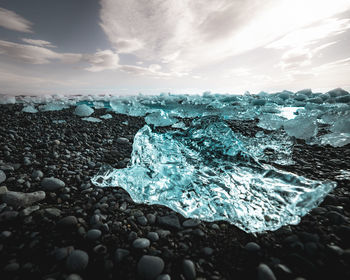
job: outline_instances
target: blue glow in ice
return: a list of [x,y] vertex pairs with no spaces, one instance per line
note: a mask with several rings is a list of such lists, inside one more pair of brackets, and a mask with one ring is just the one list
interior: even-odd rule
[[[259,146],[259,141],[251,142],[250,137],[245,138],[234,133],[223,120],[217,117],[205,117],[193,122],[192,126],[183,130],[162,132],[146,125],[135,135],[131,163],[126,169],[114,169],[105,167],[99,174],[91,179],[94,184],[102,187],[119,186],[127,190],[135,202],[153,204],[161,204],[169,207],[187,217],[196,218],[208,221],[225,220],[248,232],[260,232],[266,230],[275,230],[284,225],[298,223],[303,215],[321,202],[328,192],[335,188],[335,183],[314,181],[297,175],[279,170],[270,165],[261,163],[259,159],[259,147],[263,150],[265,145]],[[256,151],[251,151],[250,147],[256,147]]]

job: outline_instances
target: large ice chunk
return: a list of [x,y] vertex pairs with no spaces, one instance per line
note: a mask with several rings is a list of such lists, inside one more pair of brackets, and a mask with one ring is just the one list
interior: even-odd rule
[[145,117],[145,121],[147,124],[151,124],[155,126],[169,126],[177,122],[177,119],[173,118],[163,111],[164,110],[159,110],[159,111],[149,114]]
[[83,105],[78,105],[75,109],[74,113],[78,116],[85,117],[87,117],[94,113],[94,109],[93,109],[87,105],[85,104],[81,104]]
[[244,142],[240,140],[224,121],[216,117],[206,117],[193,122],[192,126],[184,130],[169,131],[159,130],[146,125],[135,135],[131,163],[126,169],[114,169],[106,167],[100,170],[99,174],[91,179],[94,184],[102,187],[119,186],[128,191],[134,201],[139,203],[158,204],[165,205],[180,213],[186,217],[197,218],[208,221],[225,220],[248,232],[260,232],[266,230],[275,230],[284,225],[298,223],[301,217],[322,201],[326,194],[335,187],[335,183],[314,181],[294,174],[279,170],[269,165],[262,163],[252,155]]
[[301,116],[303,117],[298,117],[284,122],[284,129],[287,133],[288,135],[293,136],[299,139],[303,139],[306,140],[316,136],[316,135],[318,131],[318,127],[315,118],[306,116]]
[[339,147],[344,146],[348,144],[350,144],[350,133],[345,133],[333,132],[335,133],[326,134],[322,136],[321,135],[320,142],[322,145],[326,145],[328,144],[334,147]]

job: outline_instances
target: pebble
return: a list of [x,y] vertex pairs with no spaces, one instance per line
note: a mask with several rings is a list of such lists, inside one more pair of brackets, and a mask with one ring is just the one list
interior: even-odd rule
[[1,186],[0,189],[0,195],[4,194],[4,193],[8,192],[8,190],[6,186]]
[[167,215],[169,216],[158,217],[158,223],[162,226],[168,227],[176,229],[181,229],[181,226],[178,217],[175,215]]
[[87,232],[86,236],[86,240],[87,239],[91,241],[94,241],[100,238],[102,234],[102,232],[98,229],[91,229]]
[[42,171],[38,170],[34,170],[31,175],[33,179],[38,179],[43,177],[44,175]]
[[258,267],[258,280],[276,280],[276,278],[272,270],[265,264],[261,263]]
[[5,211],[0,214],[0,222],[5,221],[11,221],[15,220],[18,217],[19,213],[18,211]]
[[146,217],[148,221],[149,224],[151,225],[155,224],[156,220],[156,216],[153,214],[147,214]]
[[188,228],[196,227],[197,226],[201,223],[200,220],[194,219],[187,219],[189,220],[185,220],[182,225],[183,227]]
[[134,240],[132,246],[137,249],[144,249],[149,247],[150,245],[150,240],[146,238],[138,238]]
[[183,263],[182,267],[183,269],[183,273],[185,277],[185,279],[190,280],[194,280],[196,277],[196,272],[194,263],[190,260],[184,260]]
[[6,179],[6,175],[1,169],[0,171],[0,184],[4,182]]
[[89,257],[87,253],[81,250],[75,250],[71,252],[66,261],[66,269],[72,272],[79,272],[85,270],[85,269],[87,266],[89,261]]
[[130,253],[130,251],[126,249],[119,248],[115,250],[114,259],[117,264],[118,263],[122,261],[124,261],[122,260],[126,258],[124,257],[127,257]]
[[171,280],[171,278],[169,274],[163,274],[159,275],[156,279],[157,280]]
[[11,263],[7,265],[4,267],[4,271],[9,272],[13,272],[17,271],[20,267],[18,263],[14,262],[12,263]]
[[63,218],[57,222],[57,226],[63,228],[71,228],[77,225],[78,222],[76,217],[74,216],[68,216]]
[[339,213],[335,211],[331,211],[326,214],[326,215],[329,219],[331,223],[338,225],[346,222],[346,218],[342,215]]
[[44,210],[45,214],[46,214],[50,217],[57,217],[61,216],[62,211],[56,208],[47,208]]
[[71,246],[67,246],[69,247],[57,248],[52,252],[52,254],[57,261],[60,261],[66,258],[74,249],[75,248]]
[[147,218],[144,216],[141,216],[137,217],[137,222],[142,226],[146,226],[148,222]]
[[255,252],[260,251],[261,247],[256,243],[254,242],[248,242],[245,246],[245,250],[246,250],[250,252]]
[[80,275],[76,274],[71,274],[64,280],[82,280],[83,279]]
[[159,276],[162,272],[164,268],[164,262],[161,258],[156,256],[145,255],[143,256],[142,256],[137,265],[137,270],[139,275],[142,279],[146,279],[149,280],[154,279]]
[[44,178],[41,183],[42,188],[48,191],[55,191],[61,189],[65,187],[65,183],[59,179],[52,177],[48,178]]
[[21,211],[21,215],[26,216],[28,216],[34,212],[39,210],[40,208],[40,206],[36,205],[32,206],[26,208]]
[[45,199],[46,195],[44,191],[39,191],[28,193],[17,192],[11,191],[7,191],[9,192],[4,193],[1,197],[2,202],[7,203],[7,205],[10,205],[16,207],[25,207]]
[[150,232],[147,234],[147,238],[151,241],[154,242],[159,240],[159,236],[157,232]]
[[203,249],[201,250],[204,255],[209,256],[213,254],[214,250],[212,248],[208,247],[203,247],[205,248],[201,248]]

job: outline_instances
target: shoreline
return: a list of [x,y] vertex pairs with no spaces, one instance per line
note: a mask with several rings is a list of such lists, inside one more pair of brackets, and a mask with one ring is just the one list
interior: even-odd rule
[[[276,231],[253,235],[244,232],[226,222],[196,222],[185,218],[164,206],[137,204],[133,203],[128,194],[121,188],[96,188],[90,184],[90,179],[105,162],[116,168],[124,168],[130,159],[134,134],[145,124],[143,118],[116,114],[102,109],[95,109],[94,117],[110,113],[114,118],[98,123],[83,121],[73,114],[73,108],[52,112],[41,112],[34,114],[21,112],[22,105],[10,105],[0,105],[0,167],[6,175],[6,180],[0,184],[10,191],[26,193],[43,190],[42,177],[54,177],[64,182],[65,186],[54,191],[45,190],[45,198],[32,205],[40,207],[28,214],[32,210],[22,211],[28,207],[3,206],[0,212],[0,260],[3,279],[26,279],[30,278],[45,279],[66,279],[73,274],[79,274],[82,279],[114,279],[119,277],[123,279],[136,279],[140,273],[140,261],[143,255],[156,256],[163,261],[164,268],[161,273],[170,275],[172,279],[181,279],[186,275],[188,280],[195,270],[196,278],[209,279],[260,279],[258,275],[272,270],[277,279],[294,279],[301,277],[308,279],[326,279],[330,274],[336,279],[346,279],[350,277],[350,197],[349,188],[350,178],[340,180],[340,170],[345,169],[350,161],[350,145],[337,148],[331,147],[308,146],[301,139],[295,142],[293,154],[296,164],[283,168],[311,179],[333,180],[338,183],[337,188],[328,195],[321,205],[302,218],[301,223],[295,226],[286,226]],[[68,261],[73,248],[88,253],[88,262],[84,268],[76,271]],[[255,121],[229,122],[232,130],[251,132],[258,129]],[[141,248],[135,248],[135,240],[148,239],[150,244],[144,244],[145,240],[139,241]],[[129,143],[117,144],[118,137],[127,138]],[[32,177],[35,170],[40,170],[44,176]],[[54,124],[51,120],[67,120],[65,124]],[[159,268],[160,262],[152,264]]]

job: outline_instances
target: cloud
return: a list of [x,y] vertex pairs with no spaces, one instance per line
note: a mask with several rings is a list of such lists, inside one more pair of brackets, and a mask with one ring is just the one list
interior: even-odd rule
[[0,27],[16,31],[28,33],[32,33],[33,32],[31,28],[32,24],[32,23],[14,12],[3,8],[0,8]]
[[293,45],[296,37],[305,45],[318,42],[319,39],[341,33],[348,28],[349,20],[333,18],[334,16],[350,9],[350,2],[346,0],[331,1],[321,0],[293,0],[269,0],[265,1],[251,0],[220,0],[210,1],[194,0],[190,1],[180,0],[130,0],[126,2],[119,0],[101,0],[100,25],[109,39],[117,53],[127,53],[135,55],[140,61],[158,64],[170,72],[177,73],[189,71],[224,60],[251,50],[267,46],[269,48],[282,48]]
[[83,56],[83,60],[89,63],[91,65],[88,67],[84,69],[87,70],[91,72],[97,72],[105,70],[114,70],[119,68],[119,55],[111,50],[100,50],[93,54],[88,54]]
[[31,45],[14,43],[8,41],[0,40],[0,53],[8,56],[18,61],[26,63],[37,64],[47,64],[54,60],[58,60],[64,63],[75,63],[81,60],[81,54],[65,53],[59,53],[43,47]]
[[22,38],[22,41],[31,45],[35,45],[41,47],[47,47],[52,48],[57,46],[52,45],[50,42],[43,40],[32,39],[26,38]]

